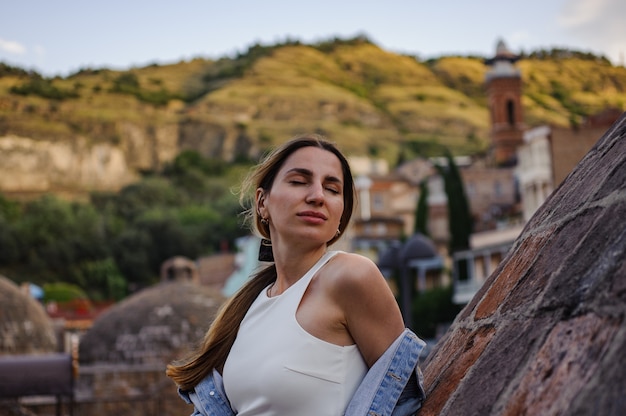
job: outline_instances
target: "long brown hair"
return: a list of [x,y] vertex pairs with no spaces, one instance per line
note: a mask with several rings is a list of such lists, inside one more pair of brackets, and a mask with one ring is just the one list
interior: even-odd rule
[[[214,369],[222,372],[224,364],[237,335],[240,323],[250,307],[261,291],[276,279],[276,269],[274,265],[270,265],[257,273],[243,285],[241,289],[224,304],[206,334],[200,347],[187,358],[179,362],[175,362],[167,366],[166,374],[183,390],[191,390]],[[275,177],[287,158],[297,150],[306,147],[316,147],[329,151],[337,156],[341,163],[344,180],[343,190],[344,208],[339,226],[339,232],[326,245],[334,243],[343,234],[349,223],[354,208],[355,188],[350,168],[346,159],[334,144],[319,135],[310,134],[295,137],[272,151],[252,170],[244,181],[240,193],[240,203],[248,208],[245,213],[253,231],[268,239],[270,238],[268,226],[262,223],[256,208],[256,202],[253,196],[256,189],[261,188],[267,192],[271,190]]]

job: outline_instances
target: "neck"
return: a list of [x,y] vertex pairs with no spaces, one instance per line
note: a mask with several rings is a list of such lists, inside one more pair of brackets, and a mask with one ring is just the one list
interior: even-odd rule
[[272,242],[273,246],[274,260],[276,266],[277,278],[271,289],[271,297],[282,293],[301,278],[326,252],[326,246],[322,246],[314,249],[306,250],[299,250],[295,247],[288,247],[274,246],[274,242]]

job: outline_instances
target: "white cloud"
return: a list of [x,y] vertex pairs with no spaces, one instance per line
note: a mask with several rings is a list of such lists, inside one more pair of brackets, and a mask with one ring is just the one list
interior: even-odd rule
[[588,24],[592,24],[606,12],[611,0],[570,0],[565,3],[561,14],[558,18],[558,22],[562,27],[575,29],[576,28]]
[[578,39],[587,47],[600,51],[604,51],[612,61],[617,62],[621,59],[619,55],[626,52],[626,25],[624,20],[626,15],[626,1],[622,0],[566,0],[557,22],[566,32]]
[[26,48],[21,44],[17,42],[13,41],[11,41],[0,38],[0,50],[9,53],[19,55],[26,53]]

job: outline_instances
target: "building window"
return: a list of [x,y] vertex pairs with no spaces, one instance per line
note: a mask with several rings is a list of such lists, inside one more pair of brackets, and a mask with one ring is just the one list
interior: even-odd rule
[[458,281],[462,282],[466,282],[470,280],[471,273],[469,269],[470,266],[467,258],[457,258],[455,261],[455,265],[456,277]]
[[509,125],[513,126],[515,123],[515,106],[513,100],[508,100],[506,105],[507,109],[507,117]]

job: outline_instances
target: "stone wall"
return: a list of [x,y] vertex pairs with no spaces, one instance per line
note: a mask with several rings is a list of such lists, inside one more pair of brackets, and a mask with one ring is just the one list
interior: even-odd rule
[[461,313],[430,355],[424,366],[427,399],[419,415],[622,415],[626,413],[626,247],[626,112],[596,144],[530,220],[506,257],[473,299]]
[[[178,396],[175,384],[165,375],[164,366],[92,365],[80,367],[78,380],[76,381],[74,402],[71,406],[67,398],[63,398],[63,415],[71,414],[75,416],[172,416],[188,415],[193,412],[193,406],[186,403]],[[0,400],[0,416],[47,416],[56,414],[56,398],[52,396],[22,397],[19,402],[12,400]]]
[[75,415],[106,416],[112,415],[121,416],[154,415],[167,416],[185,415],[193,413],[193,406],[188,405],[178,396],[175,384],[165,374],[165,366],[92,365],[94,366],[80,366],[80,375],[76,388],[76,400],[74,408]]

